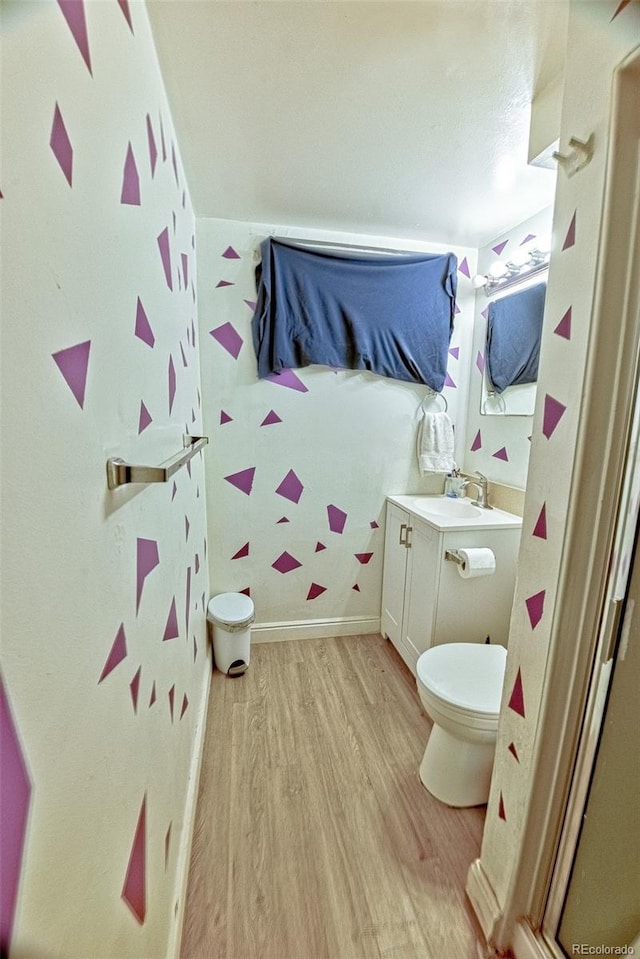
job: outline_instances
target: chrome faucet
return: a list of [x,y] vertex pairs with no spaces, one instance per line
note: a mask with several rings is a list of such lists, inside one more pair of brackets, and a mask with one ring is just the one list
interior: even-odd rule
[[477,490],[477,499],[472,501],[473,505],[486,509],[490,509],[494,508],[488,503],[488,478],[478,471],[474,475],[479,476],[479,481],[467,479],[465,479],[464,486],[465,491],[469,485],[475,486]]

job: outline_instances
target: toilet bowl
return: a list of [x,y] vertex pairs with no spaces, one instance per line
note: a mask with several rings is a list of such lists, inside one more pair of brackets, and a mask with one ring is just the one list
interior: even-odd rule
[[506,649],[498,645],[466,643],[449,643],[430,648],[419,656],[416,667],[418,692],[423,706],[433,725],[420,767],[420,779],[429,792],[439,800],[451,806],[462,807],[485,804],[488,800],[506,661]]

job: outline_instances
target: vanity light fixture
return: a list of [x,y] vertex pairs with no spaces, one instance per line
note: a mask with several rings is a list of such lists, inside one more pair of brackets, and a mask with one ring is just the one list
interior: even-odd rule
[[528,248],[520,248],[509,261],[496,260],[490,267],[486,275],[479,274],[473,277],[472,284],[475,289],[484,289],[486,294],[489,295],[537,275],[547,270],[549,265],[550,253],[549,245],[540,243],[540,245]]

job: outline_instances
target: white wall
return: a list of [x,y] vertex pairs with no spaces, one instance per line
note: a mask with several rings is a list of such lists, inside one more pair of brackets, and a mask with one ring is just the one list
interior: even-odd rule
[[[304,392],[258,379],[251,333],[259,243],[269,234],[297,236],[388,248],[419,248],[390,238],[300,230],[295,227],[204,219],[198,221],[199,289],[205,429],[213,439],[207,454],[207,490],[209,531],[216,548],[210,551],[211,591],[247,590],[255,601],[257,624],[326,622],[337,618],[357,631],[378,630],[386,495],[393,492],[442,492],[443,475],[421,479],[415,456],[417,410],[426,388],[366,373],[330,370],[317,366],[295,371]],[[458,308],[449,359],[451,385],[444,388],[451,418],[457,426],[459,462],[463,458],[474,297],[469,277],[458,271]],[[304,487],[297,503],[275,492],[291,469]],[[335,506],[348,516],[342,533],[329,530],[327,506]],[[210,332],[233,327],[239,351],[226,349]],[[250,493],[240,490],[224,477],[253,469]],[[474,275],[475,250],[456,248],[460,268]],[[284,551],[302,565],[283,574],[271,566]],[[419,249],[445,253],[446,246],[424,243]],[[261,425],[274,411],[279,421]],[[361,563],[356,554],[370,554],[370,560]],[[438,400],[429,409],[441,408]]]
[[[189,778],[210,666],[205,645],[203,602],[208,593],[203,466],[201,455],[169,485],[108,493],[104,463],[111,454],[155,464],[181,447],[183,432],[201,430],[195,296],[194,218],[143,3],[46,3],[5,5],[2,47],[2,400],[2,684],[8,707],[3,713],[3,829],[25,839],[3,861],[3,956],[12,927],[11,955],[103,959],[160,959],[175,931],[174,910],[181,888]],[[20,795],[19,763],[12,763],[12,728],[30,781],[30,796]],[[156,239],[167,229],[173,291],[165,275]],[[57,105],[69,141],[60,127],[50,146]],[[140,298],[153,338],[137,311]],[[175,371],[175,396],[171,403],[170,364]],[[148,123],[158,152],[154,169]],[[138,878],[126,884],[130,859]],[[129,144],[133,155],[122,192]],[[125,890],[137,915],[121,896]]]

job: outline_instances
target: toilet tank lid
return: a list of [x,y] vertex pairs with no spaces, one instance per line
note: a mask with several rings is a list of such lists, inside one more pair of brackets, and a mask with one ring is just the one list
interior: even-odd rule
[[506,649],[498,644],[446,643],[429,649],[417,659],[417,673],[422,683],[439,697],[461,708],[494,715],[499,714],[506,660]]
[[250,597],[243,593],[227,592],[213,597],[208,604],[207,610],[208,618],[223,623],[240,623],[251,618],[254,613],[254,604]]

